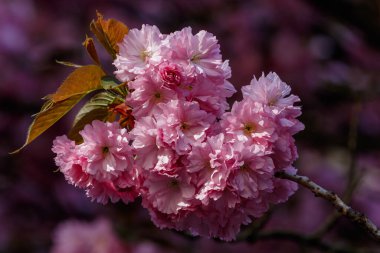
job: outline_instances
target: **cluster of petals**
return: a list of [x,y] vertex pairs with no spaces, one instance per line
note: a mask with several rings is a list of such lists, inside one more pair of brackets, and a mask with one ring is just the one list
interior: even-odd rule
[[142,205],[147,208],[154,223],[159,227],[187,231],[194,235],[219,238],[227,241],[235,239],[240,227],[263,215],[271,205],[285,202],[297,189],[296,183],[275,178],[276,171],[284,170],[290,173],[297,172],[292,165],[297,158],[297,151],[293,135],[305,127],[296,119],[301,113],[301,108],[295,104],[301,100],[290,93],[292,89],[274,73],[261,76],[242,88],[243,99],[233,104],[229,113],[227,99],[236,91],[228,79],[232,75],[227,61],[222,61],[218,42],[212,34],[202,31],[194,35],[189,27],[168,35],[161,34],[157,27],[145,25],[139,30],[133,28],[119,45],[120,51],[114,63],[117,69],[114,74],[122,81],[128,82],[129,93],[126,98],[126,104],[131,108],[135,120],[133,129],[129,132],[118,127],[117,123],[103,123],[95,121],[81,132],[84,142],[78,145],[64,137],[57,137],[52,150],[57,154],[56,162],[70,183],[86,189],[88,195],[99,202],[106,203],[109,199],[113,202],[120,199],[127,203],[139,195],[142,199]]
[[122,200],[127,203],[133,200],[138,194],[137,173],[133,166],[132,150],[129,144],[130,138],[126,129],[120,128],[118,123],[103,122],[96,120],[84,128],[80,133],[83,139],[83,143],[76,145],[74,141],[68,139],[66,135],[57,137],[54,141],[52,150],[56,154],[55,161],[60,170],[65,176],[66,180],[70,183],[86,190],[86,194],[92,199],[104,204],[111,200],[111,202],[116,202]]
[[231,71],[227,61],[222,61],[219,45],[214,35],[205,31],[201,31],[194,35],[190,27],[185,28],[168,35],[161,34],[156,26],[143,25],[141,29],[131,29],[129,33],[119,45],[120,51],[114,62],[116,68],[115,75],[122,81],[128,81],[128,88],[134,91],[127,98],[127,104],[136,109],[133,116],[142,117],[154,112],[155,104],[175,99],[191,101],[197,101],[201,109],[220,117],[228,107],[227,98],[233,95],[236,91],[231,83],[226,80],[231,76]]

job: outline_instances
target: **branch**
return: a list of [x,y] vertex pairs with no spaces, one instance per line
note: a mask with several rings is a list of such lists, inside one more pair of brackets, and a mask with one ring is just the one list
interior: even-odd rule
[[380,231],[374,223],[367,217],[363,214],[353,209],[342,201],[342,200],[338,195],[333,192],[327,190],[317,184],[309,179],[309,178],[305,176],[295,175],[289,174],[283,171],[280,171],[275,174],[276,177],[293,181],[307,188],[313,192],[316,197],[321,197],[333,204],[334,206],[341,215],[345,216],[360,225],[372,235],[376,240],[380,241]]

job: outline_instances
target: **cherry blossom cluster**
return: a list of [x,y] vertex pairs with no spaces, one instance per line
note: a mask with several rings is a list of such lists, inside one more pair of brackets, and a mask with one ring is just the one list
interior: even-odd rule
[[156,26],[143,25],[141,29],[132,29],[119,45],[120,51],[114,63],[116,69],[115,74],[118,79],[128,84],[129,93],[126,98],[126,103],[131,109],[135,119],[134,128],[129,132],[117,123],[94,121],[82,130],[83,143],[77,145],[65,136],[57,137],[52,150],[57,154],[55,162],[70,183],[85,190],[88,196],[101,203],[114,202],[121,200],[127,203],[140,196],[144,207],[148,209],[153,222],[159,227],[187,231],[194,235],[218,238],[229,241],[235,238],[242,224],[247,224],[264,214],[271,205],[286,201],[297,189],[297,185],[290,181],[274,178],[275,171],[284,170],[292,174],[296,171],[292,164],[298,156],[293,135],[303,129],[303,124],[296,119],[301,113],[300,107],[294,104],[300,101],[297,96],[290,94],[291,88],[274,73],[261,76],[242,88],[243,100],[233,104],[230,112],[227,100],[236,91],[229,81],[231,71],[227,61],[222,61],[219,44],[213,35],[205,31],[201,31],[194,35],[189,27],[168,35],[161,34]]

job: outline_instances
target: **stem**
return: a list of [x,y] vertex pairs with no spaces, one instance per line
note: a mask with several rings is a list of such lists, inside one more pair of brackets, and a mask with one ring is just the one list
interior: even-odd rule
[[297,183],[312,191],[316,197],[320,197],[330,202],[341,215],[345,216],[354,222],[360,225],[366,230],[378,241],[380,241],[380,231],[374,223],[367,217],[363,214],[355,210],[346,204],[336,193],[329,191],[312,181],[307,177],[294,174],[289,174],[284,171],[280,171],[275,174],[276,177],[289,180]]

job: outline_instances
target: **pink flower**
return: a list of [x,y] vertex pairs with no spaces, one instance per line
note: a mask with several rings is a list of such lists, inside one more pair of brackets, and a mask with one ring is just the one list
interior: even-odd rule
[[273,147],[273,154],[271,155],[276,167],[276,168],[281,169],[285,168],[291,165],[298,157],[297,147],[295,145],[295,141],[291,134],[287,132],[283,132],[275,143]]
[[160,104],[158,107],[161,112],[154,115],[157,120],[157,127],[163,130],[163,141],[175,150],[179,154],[183,154],[190,150],[192,145],[197,142],[202,142],[206,137],[206,131],[215,120],[214,116],[200,109],[198,103],[194,102],[186,102],[178,100],[173,100],[165,104]]
[[133,116],[138,119],[139,118],[150,115],[157,110],[157,104],[161,103],[165,103],[169,101],[177,98],[176,92],[173,90],[165,86],[165,84],[158,74],[157,74],[155,69],[153,69],[148,72],[135,80],[129,83],[129,88],[133,90],[127,97],[126,101],[129,106],[133,108]]
[[265,149],[270,150],[270,146],[277,138],[276,127],[273,117],[265,111],[261,104],[249,99],[244,99],[243,101],[234,103],[230,112],[228,112],[223,115],[221,123],[230,139],[242,142],[247,142],[250,144],[260,144]]
[[128,181],[123,182],[123,178],[121,177],[117,180],[113,181],[100,182],[94,179],[91,184],[86,189],[86,195],[94,201],[95,199],[98,203],[107,204],[109,200],[113,203],[115,203],[121,200],[126,204],[130,202],[133,202],[135,198],[139,196],[139,186],[138,177],[130,178],[131,174],[125,174],[124,178],[128,178]]
[[187,166],[187,171],[191,173],[197,173],[193,176],[196,180],[195,182],[199,188],[199,191],[196,196],[203,204],[207,205],[210,199],[218,199],[222,194],[225,189],[230,171],[229,167],[232,163],[233,154],[230,145],[224,143],[225,139],[223,134],[219,134],[219,135],[207,138],[205,142],[199,145],[194,146],[188,157],[189,163]]
[[248,146],[243,143],[239,142],[234,145],[235,163],[228,181],[231,190],[235,191],[240,197],[247,199],[260,199],[263,192],[272,192],[274,187],[273,183],[274,175],[274,165],[271,158],[266,155],[265,151],[259,149],[254,146]]
[[221,68],[222,62],[219,45],[216,39],[212,34],[202,30],[195,35],[193,35],[190,27],[186,27],[180,31],[175,32],[166,38],[167,42],[163,45],[162,52],[166,59],[170,59],[170,61],[178,62],[188,66],[194,69],[196,73],[208,76],[224,76],[224,69]]
[[290,106],[293,106],[294,103],[300,101],[299,97],[292,94],[290,94],[291,90],[290,86],[283,82],[281,80],[276,73],[271,72],[266,76],[262,75],[259,79],[253,78],[250,84],[242,87],[243,98],[248,98],[253,100],[253,101],[261,103],[268,106],[275,107],[273,112],[278,113],[283,108]]
[[[150,173],[144,184],[146,191],[143,197],[143,201],[149,203],[155,208],[159,211],[165,214],[177,214],[181,210],[189,208],[194,200],[195,188],[189,183],[189,179],[186,175],[174,176],[161,175],[154,173]],[[144,205],[149,206],[149,204]]]
[[234,240],[239,231],[242,224],[247,224],[251,222],[251,220],[244,210],[236,201],[237,198],[229,191],[224,191],[220,198],[216,200],[211,200],[208,205],[202,205],[194,212],[189,213],[186,217],[176,224],[176,229],[183,230],[188,230],[193,235],[198,235],[206,237],[212,237],[219,238],[222,240],[229,241]]
[[189,93],[187,96],[188,100],[193,101],[197,101],[199,104],[201,109],[213,114],[219,118],[229,107],[226,98],[231,97],[236,91],[232,84],[224,79],[217,82],[212,81],[209,77],[198,77],[196,82],[195,82],[189,86]]
[[136,75],[143,74],[148,67],[150,63],[156,61],[156,62],[160,60],[159,50],[163,36],[157,27],[148,25],[143,25],[141,30],[135,29],[131,29],[124,39],[119,45],[120,50],[118,55],[113,64],[116,66],[117,70],[115,73],[118,79],[122,81],[128,81],[133,79]]
[[177,86],[181,85],[181,84],[184,80],[184,78],[182,74],[183,70],[181,69],[179,65],[173,64],[171,64],[167,62],[163,62],[163,63],[159,65],[159,72],[162,80],[168,87],[172,87],[174,88]]
[[144,169],[148,170],[154,168],[157,163],[160,149],[167,147],[162,140],[162,130],[157,129],[156,122],[156,118],[149,116],[138,119],[135,123],[135,125],[131,132],[133,139],[132,147],[134,148],[136,155],[136,164]]
[[80,153],[87,158],[87,163],[84,167],[84,171],[92,176],[97,180],[101,182],[117,178],[121,173],[132,168],[132,150],[129,144],[129,135],[126,129],[120,129],[118,122],[111,123],[107,122],[105,123],[95,120],[90,124],[86,125],[80,133],[83,138],[83,143],[78,148]]
[[136,169],[133,167],[132,150],[129,144],[129,136],[125,129],[120,129],[117,123],[105,123],[98,121],[93,121],[92,125],[86,125],[81,134],[84,140],[83,144],[77,145],[65,136],[57,137],[53,144],[52,150],[57,154],[55,159],[57,165],[68,181],[76,186],[85,189],[88,197],[100,203],[106,204],[108,201],[115,202],[121,199],[126,203],[134,200],[139,194],[140,180]]
[[58,136],[53,142],[52,152],[56,153],[55,162],[59,169],[65,176],[66,179],[69,183],[81,188],[85,187],[90,184],[91,179],[89,175],[83,170],[83,166],[87,164],[87,159],[79,155],[78,149],[74,141],[69,140],[66,136]]

